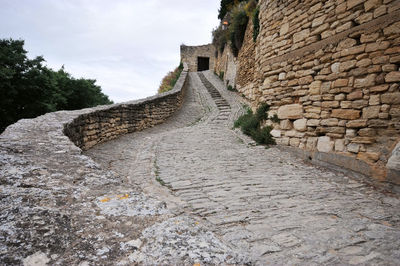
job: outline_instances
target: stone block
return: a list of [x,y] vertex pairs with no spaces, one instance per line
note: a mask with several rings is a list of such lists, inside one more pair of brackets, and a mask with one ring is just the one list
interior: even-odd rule
[[351,60],[349,61],[341,62],[339,69],[339,72],[345,72],[355,67],[357,62],[356,60]]
[[361,34],[361,35],[360,39],[361,43],[367,43],[376,41],[379,37],[379,33],[373,33],[369,34],[365,33],[366,34]]
[[335,141],[335,151],[342,152],[345,150],[345,140],[343,139],[338,139],[336,140]]
[[310,33],[310,30],[309,29],[305,29],[301,31],[294,34],[293,35],[293,43],[297,43],[304,40],[308,37],[309,37]]
[[361,78],[355,79],[354,87],[357,88],[364,88],[369,87],[375,85],[375,80],[377,75],[375,74],[369,74],[367,77],[363,78]]
[[384,29],[384,35],[399,34],[400,32],[400,22],[395,22],[397,23],[394,23],[390,25]]
[[358,135],[362,137],[371,137],[376,136],[376,130],[372,128],[363,128],[358,131]]
[[306,131],[307,127],[307,119],[299,119],[295,121],[294,121],[293,125],[296,130],[301,131],[301,132]]
[[376,128],[384,128],[388,126],[388,121],[379,119],[371,119],[370,121],[369,119],[367,123],[369,127]]
[[270,130],[272,131],[270,132],[272,136],[276,138],[280,138],[281,136],[281,130],[280,130],[272,129],[274,130]]
[[383,42],[379,42],[371,43],[367,44],[366,49],[365,47],[365,52],[369,53],[370,52],[378,51],[379,50],[383,50],[387,49],[390,45],[390,42],[386,41],[381,41]]
[[289,145],[293,147],[298,147],[300,143],[300,139],[298,138],[290,138],[290,140]]
[[348,10],[358,5],[363,3],[365,1],[363,0],[348,0],[347,3],[347,10]]
[[328,15],[322,15],[322,16],[315,18],[312,22],[311,27],[315,27],[319,26],[323,24],[327,16]]
[[342,101],[345,100],[346,96],[345,94],[341,93],[342,94],[335,95],[334,100],[338,101]]
[[380,110],[380,106],[371,106],[363,108],[362,114],[362,118],[365,119],[378,118],[378,117]]
[[395,71],[397,70],[397,66],[394,64],[387,64],[382,66],[382,71],[386,72],[390,72]]
[[338,74],[340,71],[340,65],[342,65],[338,62],[336,63],[335,63],[331,65],[331,69],[332,73],[334,73]]
[[307,121],[307,126],[316,127],[314,126],[319,126],[320,122],[320,120],[318,119],[310,119],[308,120]]
[[290,120],[284,119],[286,120],[281,120],[280,123],[280,128],[284,130],[289,130],[293,128],[292,122]]
[[320,93],[320,89],[322,84],[322,81],[315,81],[311,83],[309,87],[309,94],[312,95],[318,95]]
[[336,28],[336,33],[342,32],[351,28],[354,26],[354,22],[353,21],[349,21],[347,22],[343,24],[342,24]]
[[375,162],[379,160],[381,153],[377,152],[361,152],[357,154],[357,159],[365,161]]
[[382,5],[380,6],[374,10],[374,18],[375,18],[385,15],[387,13],[387,9],[386,5]]
[[385,84],[381,85],[380,85],[372,87],[370,89],[369,88],[370,92],[379,92],[386,91],[389,87],[389,85]]
[[288,33],[289,29],[289,23],[285,23],[281,25],[280,32],[280,36],[283,36]]
[[308,150],[315,150],[316,146],[317,146],[318,138],[316,137],[309,137],[308,139],[307,137],[306,148]]
[[346,123],[346,127],[349,128],[359,128],[367,126],[367,120],[361,119],[357,120],[353,120]]
[[330,137],[324,136],[320,137],[318,137],[317,150],[321,152],[331,152],[333,150],[335,143],[334,141],[331,141]]
[[388,82],[400,82],[400,71],[393,71],[389,73],[385,76],[385,81]]
[[381,102],[381,97],[378,93],[378,95],[370,95],[369,98],[369,105],[379,105]]
[[337,126],[339,122],[340,121],[336,118],[327,118],[329,119],[324,119],[320,121],[320,125],[325,126]]
[[338,79],[333,82],[333,87],[344,87],[348,85],[348,79]]
[[360,112],[359,110],[347,109],[333,109],[332,112],[331,117],[337,118],[344,119],[352,120],[357,119],[360,117]]
[[360,146],[361,148],[360,144],[353,143],[349,143],[351,144],[347,145],[347,151],[353,153],[358,153],[360,150]]
[[369,0],[364,3],[364,8],[365,12],[367,12],[371,10],[372,9],[379,7],[380,4],[381,6],[381,0]]
[[370,66],[372,64],[372,60],[368,58],[364,58],[357,62],[356,66],[359,67],[364,68]]
[[304,85],[312,83],[314,79],[313,78],[310,74],[309,76],[301,77],[298,81],[298,82],[300,85]]
[[325,108],[334,108],[339,107],[339,101],[325,101],[321,103],[321,106]]
[[371,137],[355,137],[354,138],[353,137],[351,141],[352,143],[367,144],[372,144],[376,142],[375,138]]
[[292,104],[288,105],[280,106],[278,110],[278,118],[281,119],[299,119],[303,117],[303,107],[299,104]]
[[363,95],[362,90],[357,90],[355,91],[354,91],[347,95],[347,100],[351,100],[362,99],[363,97]]
[[393,93],[386,93],[381,95],[381,102],[385,104],[400,104],[400,92],[395,92]]
[[366,100],[354,100],[356,101],[352,101],[351,107],[355,109],[361,109],[367,106],[368,106],[368,101]]

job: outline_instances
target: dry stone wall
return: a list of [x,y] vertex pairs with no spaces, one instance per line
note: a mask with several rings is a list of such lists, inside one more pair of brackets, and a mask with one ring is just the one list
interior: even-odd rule
[[182,73],[173,90],[162,94],[131,103],[118,104],[110,107],[92,111],[78,116],[71,122],[65,125],[64,132],[74,143],[77,146],[85,150],[97,144],[117,137],[121,135],[144,129],[161,123],[175,112],[181,105],[183,98],[183,89],[185,85],[187,74],[187,66]]
[[236,86],[239,91],[254,87],[253,84],[254,78],[255,56],[255,52],[256,44],[253,39],[253,28],[254,28],[252,20],[250,19],[246,29],[244,41],[238,55],[238,66],[237,75]]
[[180,50],[181,58],[181,62],[183,62],[187,63],[189,71],[198,71],[198,57],[208,57],[209,59],[209,69],[214,69],[215,61],[215,49],[213,45],[209,44],[207,45],[195,46],[191,46],[181,45]]
[[251,101],[254,107],[265,101],[272,106],[272,114],[276,113],[281,120],[279,124],[275,124],[273,133],[279,144],[299,148],[312,157],[374,177],[380,180],[387,180],[400,184],[399,172],[395,168],[393,160],[388,164],[389,158],[397,152],[394,148],[400,137],[400,8],[400,0],[329,0],[325,1],[303,0],[275,1],[265,0],[260,2],[260,32],[255,45],[254,64],[250,63],[252,46],[248,28],[242,50],[239,56],[238,84],[239,92]]

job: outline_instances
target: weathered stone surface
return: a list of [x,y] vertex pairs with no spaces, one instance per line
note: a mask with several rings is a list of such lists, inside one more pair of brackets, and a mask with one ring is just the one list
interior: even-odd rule
[[282,24],[282,25],[280,29],[280,35],[282,36],[286,34],[289,30],[289,23],[286,23]]
[[307,128],[307,119],[299,119],[294,121],[293,125],[296,130],[301,131],[301,132],[306,130]]
[[293,104],[289,105],[286,105],[279,107],[278,111],[278,115],[279,119],[299,119],[303,117],[303,107],[299,104]]
[[342,152],[344,151],[346,147],[345,144],[345,140],[343,139],[338,139],[336,140],[335,141],[335,151]]
[[362,113],[362,118],[365,119],[378,118],[379,113],[380,109],[380,106],[371,106],[363,108]]
[[285,120],[281,120],[280,123],[280,128],[284,130],[289,130],[293,128],[293,125],[291,121],[286,119]]
[[365,1],[363,0],[348,0],[347,3],[347,10],[348,10],[358,5],[363,3]]
[[315,81],[311,83],[309,87],[309,94],[312,95],[316,95],[320,94],[320,90],[322,82],[320,81]]
[[400,71],[395,71],[388,73],[385,77],[385,81],[388,82],[399,82],[400,80]]
[[346,123],[346,127],[351,128],[359,128],[367,126],[367,120],[351,120]]
[[376,74],[371,74],[366,77],[367,78],[355,79],[354,87],[357,88],[362,88],[369,87],[375,85]]
[[385,104],[399,104],[400,102],[400,92],[396,92],[392,93],[386,93],[381,95],[381,102]]
[[309,29],[305,29],[301,31],[294,34],[293,37],[293,43],[296,43],[301,41],[307,38],[310,34],[310,30]]
[[347,95],[347,99],[349,100],[362,99],[363,97],[363,95],[362,90],[356,90],[352,92]]
[[354,143],[369,144],[375,143],[374,142],[376,141],[375,138],[371,137],[356,137],[351,140],[353,144]]
[[354,120],[359,118],[360,116],[360,111],[351,109],[333,109],[332,112],[331,116],[335,118],[345,119]]
[[396,34],[400,33],[400,22],[396,22],[394,23],[388,27],[387,26],[384,30],[384,33],[385,35]]
[[334,141],[331,141],[330,137],[323,136],[318,138],[317,150],[321,152],[331,152],[333,150],[335,143]]
[[370,92],[379,92],[386,91],[389,87],[389,85],[388,85],[384,84],[386,85],[381,85],[375,86],[370,88]]

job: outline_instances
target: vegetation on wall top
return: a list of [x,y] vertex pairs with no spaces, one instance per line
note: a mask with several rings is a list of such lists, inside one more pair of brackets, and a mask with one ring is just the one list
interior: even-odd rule
[[212,34],[213,38],[213,43],[219,53],[223,53],[225,45],[229,42],[230,44],[231,50],[236,58],[243,43],[245,33],[248,22],[251,17],[254,27],[253,36],[254,42],[258,35],[260,26],[259,23],[259,10],[257,7],[257,0],[221,0],[221,5],[218,17],[229,25],[223,24],[213,30]]
[[55,71],[43,65],[44,57],[37,57],[33,59],[28,59],[23,40],[0,39],[0,133],[9,125],[22,118],[32,118],[50,112],[61,110],[69,110],[80,109],[93,106],[112,103],[106,95],[102,93],[101,88],[95,84],[96,80],[79,78],[81,79],[76,79],[66,72],[63,67],[59,71]]
[[180,65],[173,71],[168,72],[166,76],[162,79],[160,86],[158,90],[158,93],[161,93],[166,92],[172,90],[176,83],[183,69],[183,65],[181,62]]

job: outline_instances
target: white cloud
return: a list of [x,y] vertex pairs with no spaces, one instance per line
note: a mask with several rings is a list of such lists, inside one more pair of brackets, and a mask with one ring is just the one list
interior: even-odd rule
[[43,55],[50,67],[57,69],[64,64],[67,71],[77,78],[82,77],[96,79],[107,95],[116,102],[126,101],[141,98],[155,94],[163,76],[179,64],[179,44],[195,45],[204,44],[211,42],[211,30],[218,24],[217,15],[219,1],[215,0],[167,0],[111,0],[34,0],[0,0],[0,26],[1,38],[25,39],[25,48],[31,57]]

